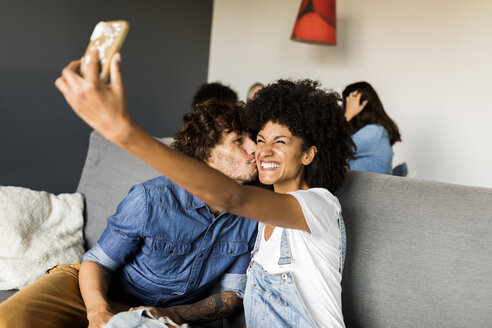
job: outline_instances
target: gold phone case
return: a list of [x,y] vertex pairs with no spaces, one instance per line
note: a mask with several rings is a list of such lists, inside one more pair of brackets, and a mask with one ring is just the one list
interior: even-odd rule
[[99,79],[104,82],[108,79],[111,57],[117,52],[118,52],[122,45],[129,29],[129,22],[122,20],[117,21],[99,22],[96,26],[90,38],[90,41],[86,51],[81,61],[81,69],[80,69],[82,76],[86,76],[87,65],[90,58],[89,54],[93,49],[97,49],[99,52],[99,60],[101,67]]

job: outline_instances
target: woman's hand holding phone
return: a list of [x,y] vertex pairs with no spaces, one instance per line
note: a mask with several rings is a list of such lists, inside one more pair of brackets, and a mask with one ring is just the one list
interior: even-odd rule
[[[55,82],[56,87],[60,90],[75,113],[94,129],[98,131],[109,140],[117,143],[126,132],[133,122],[127,110],[124,88],[120,67],[121,55],[117,52],[121,47],[129,28],[128,22],[122,21],[99,22],[92,33],[86,52],[81,60],[74,61],[64,68],[61,75]],[[111,78],[111,83],[105,84],[108,74]]]

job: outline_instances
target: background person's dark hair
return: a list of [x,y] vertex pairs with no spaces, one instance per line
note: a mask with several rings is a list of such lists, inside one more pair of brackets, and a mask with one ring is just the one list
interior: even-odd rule
[[248,90],[247,94],[246,101],[250,101],[256,94],[260,89],[264,87],[263,83],[257,82],[252,85],[251,86]]
[[348,167],[348,160],[353,158],[355,146],[348,131],[347,122],[345,118],[339,94],[335,92],[322,90],[317,82],[306,79],[297,81],[280,80],[261,89],[251,101],[246,104],[244,114],[247,129],[255,136],[269,121],[287,126],[293,135],[302,138],[304,150],[313,145],[317,147],[317,151],[314,161],[309,165],[305,167],[305,178],[309,187],[322,187],[334,192],[344,181]]
[[236,92],[229,87],[217,82],[207,83],[202,84],[196,92],[193,97],[192,104],[194,106],[207,100],[214,99],[219,102],[232,103],[234,104],[238,102],[238,96]]
[[346,97],[348,97],[351,92],[358,91],[362,94],[361,99],[361,103],[365,100],[369,101],[363,110],[349,121],[350,131],[353,134],[368,124],[378,124],[384,127],[388,133],[391,146],[402,139],[398,128],[396,124],[387,114],[374,88],[368,82],[359,82],[348,85],[342,93],[343,103],[344,109],[346,105]]
[[183,118],[184,123],[180,130],[175,134],[172,147],[194,158],[204,161],[209,158],[211,149],[220,143],[224,133],[235,132],[239,134],[243,133],[243,127],[240,112],[242,112],[242,106],[235,104],[218,102],[212,99],[195,105],[194,110],[185,114]]

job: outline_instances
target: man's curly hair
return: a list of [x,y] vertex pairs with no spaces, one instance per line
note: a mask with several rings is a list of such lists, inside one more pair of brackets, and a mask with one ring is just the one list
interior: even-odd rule
[[269,121],[287,126],[293,135],[303,139],[303,151],[312,145],[316,146],[317,150],[315,158],[311,164],[305,167],[305,178],[309,187],[322,187],[327,189],[332,193],[343,184],[348,167],[348,160],[353,158],[355,146],[348,131],[348,127],[341,104],[342,100],[337,92],[321,90],[318,82],[307,79],[298,81],[280,80],[263,88],[256,94],[254,99],[246,104],[244,113],[246,128],[255,136]]
[[181,128],[175,135],[172,147],[194,158],[204,161],[209,158],[211,149],[221,142],[223,133],[235,132],[239,134],[243,133],[243,126],[240,113],[243,109],[240,105],[229,103],[218,102],[214,100],[209,100],[204,102],[197,104],[191,112],[187,112],[183,118],[184,125]]

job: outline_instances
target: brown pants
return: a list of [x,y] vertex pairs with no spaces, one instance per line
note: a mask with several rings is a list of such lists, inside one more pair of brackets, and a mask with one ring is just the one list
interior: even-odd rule
[[[0,328],[41,328],[88,327],[88,322],[86,316],[86,309],[79,290],[78,277],[80,267],[80,263],[74,263],[70,265],[59,265],[47,271],[45,276],[36,281],[15,294],[5,301],[0,304]],[[121,303],[112,302],[110,304],[115,314],[129,309],[129,307]]]

